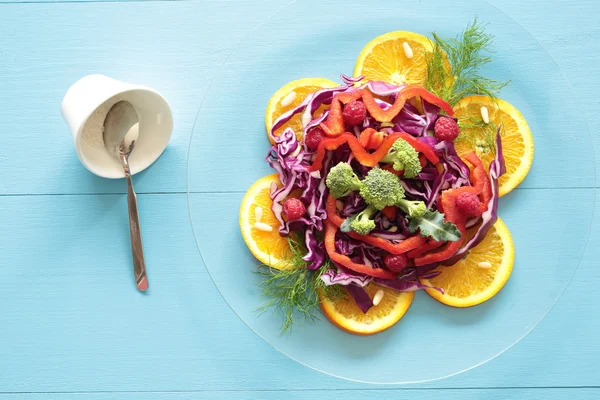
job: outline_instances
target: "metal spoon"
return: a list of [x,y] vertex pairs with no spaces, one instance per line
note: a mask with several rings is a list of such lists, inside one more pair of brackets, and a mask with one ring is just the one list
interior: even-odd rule
[[134,270],[134,276],[137,288],[141,291],[147,290],[148,284],[143,251],[137,200],[132,181],[128,160],[129,156],[133,150],[139,134],[139,118],[135,109],[132,104],[126,101],[120,101],[113,106],[108,112],[104,122],[103,137],[105,147],[112,154],[119,159],[122,165],[128,187],[128,206],[131,244]]

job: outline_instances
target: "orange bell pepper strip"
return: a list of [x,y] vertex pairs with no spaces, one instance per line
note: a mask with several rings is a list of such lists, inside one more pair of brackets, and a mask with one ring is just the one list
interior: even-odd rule
[[[419,235],[408,238],[396,244],[392,243],[388,240],[370,235],[360,235],[355,232],[347,232],[346,234],[354,239],[362,241],[371,245],[382,249],[394,255],[402,254],[419,247],[426,243],[427,240]],[[326,210],[329,222],[333,223],[335,226],[340,227],[345,220],[337,214],[336,199],[329,194],[326,205]]]
[[365,149],[370,150],[376,150],[380,147],[384,140],[386,136],[386,134],[382,132],[379,132],[372,128],[367,128],[362,131],[359,137],[359,142]]
[[359,137],[359,141],[360,143],[365,149],[369,149],[369,144],[373,135],[377,132],[375,129],[371,128],[365,128],[361,133]]
[[325,223],[325,246],[327,253],[331,260],[347,268],[356,272],[375,277],[385,279],[392,279],[397,275],[391,271],[383,269],[370,267],[366,265],[353,262],[348,256],[338,253],[335,248],[335,235],[338,229],[331,221],[327,220]]
[[378,122],[390,122],[402,109],[408,99],[419,96],[426,101],[443,109],[449,116],[453,116],[454,112],[452,108],[448,103],[424,89],[423,87],[416,85],[408,85],[398,93],[392,106],[385,110],[378,105],[372,93],[367,90],[363,89],[348,93],[338,93],[334,95],[327,120],[319,124],[327,136],[332,137],[338,136],[344,132],[345,128],[342,112],[342,103],[346,104],[351,101],[361,99],[365,105],[369,114]]
[[383,132],[379,131],[378,131],[371,135],[367,149],[376,150],[379,148],[387,136],[387,134]]
[[310,169],[313,171],[320,170],[327,151],[335,150],[342,145],[347,143],[358,162],[367,167],[373,167],[377,165],[379,161],[386,155],[393,144],[401,135],[398,133],[394,133],[386,137],[379,148],[375,152],[371,153],[367,152],[356,137],[350,133],[347,132],[335,138],[329,138],[321,140],[316,157]]

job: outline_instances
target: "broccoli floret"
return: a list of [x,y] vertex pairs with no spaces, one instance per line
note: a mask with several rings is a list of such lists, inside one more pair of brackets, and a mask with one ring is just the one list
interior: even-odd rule
[[425,213],[427,211],[427,207],[423,201],[413,201],[402,199],[395,205],[404,211],[408,216],[410,218],[415,218],[422,217]]
[[351,216],[352,220],[350,224],[350,228],[357,233],[361,235],[366,235],[370,233],[375,227],[375,221],[371,218],[378,210],[373,206],[369,205],[363,211],[356,215],[352,217]]
[[389,150],[388,154],[381,159],[380,162],[393,164],[393,168],[397,171],[403,171],[403,175],[407,178],[413,178],[421,172],[422,168],[419,159],[419,154],[409,143],[402,139],[397,139]]
[[346,196],[353,192],[361,189],[363,185],[359,178],[354,172],[349,164],[344,162],[341,162],[329,170],[326,180],[326,184],[329,189],[332,196],[337,199],[338,198]]
[[380,210],[388,206],[394,205],[404,197],[405,193],[404,189],[400,184],[399,178],[392,173],[376,167],[370,170],[366,177],[362,180],[362,186],[360,192],[361,197],[369,204]]

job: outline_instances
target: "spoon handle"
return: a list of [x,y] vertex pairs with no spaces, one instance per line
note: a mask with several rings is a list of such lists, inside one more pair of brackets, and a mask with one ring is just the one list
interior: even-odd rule
[[143,249],[138,208],[137,201],[137,197],[134,189],[128,162],[127,157],[122,154],[121,158],[128,188],[128,205],[130,232],[131,243],[134,271],[134,276],[137,288],[141,291],[146,291],[148,287],[148,280],[146,272]]

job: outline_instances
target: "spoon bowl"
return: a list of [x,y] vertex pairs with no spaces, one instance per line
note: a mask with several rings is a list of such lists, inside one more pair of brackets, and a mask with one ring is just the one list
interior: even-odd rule
[[137,112],[131,103],[125,101],[121,101],[114,104],[107,114],[104,122],[103,137],[105,147],[115,158],[120,158],[122,153],[129,155],[132,151],[139,134],[139,118]]

